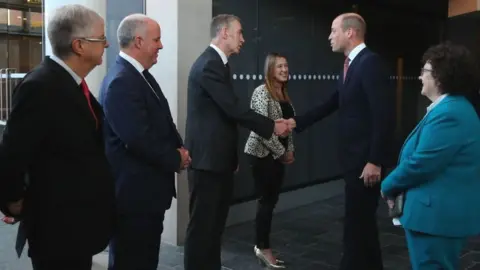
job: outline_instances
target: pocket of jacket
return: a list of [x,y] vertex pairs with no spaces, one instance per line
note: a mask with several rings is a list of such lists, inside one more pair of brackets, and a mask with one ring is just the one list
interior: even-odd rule
[[422,195],[424,196],[419,196],[415,198],[417,201],[426,206],[431,207],[431,199],[429,195]]

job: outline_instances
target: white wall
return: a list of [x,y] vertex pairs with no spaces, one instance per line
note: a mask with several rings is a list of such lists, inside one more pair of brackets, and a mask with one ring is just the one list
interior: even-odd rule
[[[194,61],[209,44],[209,27],[212,17],[212,0],[146,0],[146,15],[156,20],[160,25],[161,29],[162,41],[164,48],[159,54],[158,63],[151,69],[151,73],[159,83],[169,103],[173,118],[181,135],[185,138],[186,107],[187,101],[187,81],[190,68]],[[177,199],[172,202],[171,208],[166,214],[162,239],[167,242],[176,245],[182,245],[184,240],[186,228],[188,221],[188,189],[187,176],[185,172],[177,177]]]

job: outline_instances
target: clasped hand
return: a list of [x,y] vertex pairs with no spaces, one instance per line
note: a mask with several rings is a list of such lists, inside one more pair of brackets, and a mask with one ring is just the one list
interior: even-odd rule
[[189,167],[192,161],[190,156],[189,155],[189,151],[183,147],[180,148],[179,149],[178,147],[177,152],[178,150],[181,156],[181,159],[180,170],[183,170]]
[[296,124],[295,120],[291,118],[289,119],[284,119],[283,118],[275,120],[275,125],[274,134],[281,137],[285,137],[289,135],[296,126]]
[[381,193],[381,197],[385,200],[386,200],[388,206],[391,210],[395,205],[395,201],[392,199],[386,197],[382,191]]
[[285,152],[285,153],[280,159],[280,160],[283,164],[287,165],[291,164],[295,161],[294,152],[288,151],[290,152]]
[[[5,216],[0,219],[4,222],[4,223],[13,225],[14,224],[18,222],[17,216],[20,216],[22,212],[23,208],[23,199],[17,200],[19,201],[9,203],[7,206],[9,212],[12,216]],[[14,216],[16,217],[12,217],[13,215]]]
[[375,185],[381,181],[381,167],[371,163],[367,163],[363,170],[361,175],[358,178],[363,179],[365,186],[371,187]]

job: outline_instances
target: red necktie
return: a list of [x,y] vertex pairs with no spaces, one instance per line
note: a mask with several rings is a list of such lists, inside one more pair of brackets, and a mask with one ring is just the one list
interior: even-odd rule
[[90,92],[88,86],[85,81],[86,80],[82,80],[81,85],[83,92],[87,100],[88,105],[92,114],[95,119],[96,123],[96,127],[98,127],[98,121],[93,109],[91,105],[90,96]]
[[350,59],[347,57],[346,56],[344,63],[344,69],[343,80],[344,82],[347,74],[347,73],[349,65]]

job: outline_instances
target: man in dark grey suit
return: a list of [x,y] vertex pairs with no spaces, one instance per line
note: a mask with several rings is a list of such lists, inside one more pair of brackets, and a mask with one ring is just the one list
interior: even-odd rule
[[221,269],[220,255],[221,247],[221,238],[227,217],[233,188],[233,177],[238,165],[237,149],[238,143],[237,124],[247,128],[268,139],[274,134],[283,135],[289,132],[287,125],[283,121],[276,123],[270,119],[254,112],[247,107],[241,106],[234,92],[228,61],[228,56],[238,53],[244,41],[240,20],[234,15],[219,15],[212,19],[211,28],[212,41],[209,47],[200,55],[191,68],[188,84],[188,99],[185,147],[190,150],[192,162],[189,174],[190,204],[190,221],[188,225],[185,247],[185,270],[206,270]]

